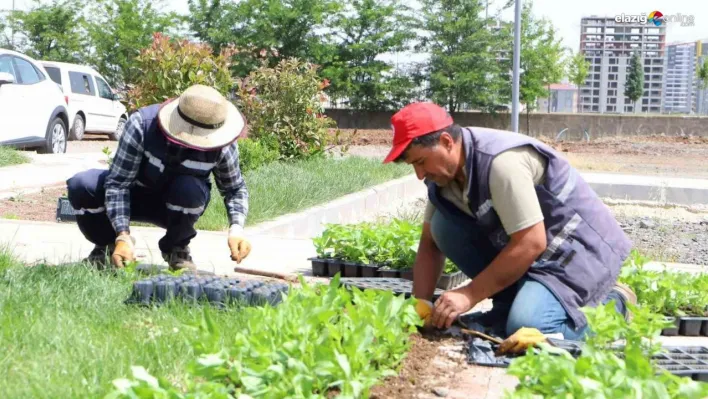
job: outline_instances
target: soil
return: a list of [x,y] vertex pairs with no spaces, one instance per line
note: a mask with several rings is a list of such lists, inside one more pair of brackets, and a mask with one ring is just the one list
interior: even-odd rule
[[56,212],[59,197],[66,197],[66,186],[61,186],[42,189],[40,192],[29,194],[23,194],[7,199],[0,200],[0,218],[7,219],[14,219],[36,221],[56,221]]
[[[594,139],[590,142],[562,140],[556,142],[553,138],[541,137],[540,140],[559,151],[577,168],[584,171],[592,171],[631,174],[640,174],[703,178],[708,178],[708,168],[705,168],[705,159],[708,159],[708,137],[654,135],[650,136],[612,137]],[[379,157],[385,156],[392,142],[392,134],[390,130],[383,129],[379,130],[340,130],[340,143],[346,143],[354,147],[377,147],[376,150],[356,150],[365,154]]]
[[500,398],[505,389],[513,389],[517,382],[516,377],[505,375],[505,369],[474,366],[467,363],[466,357],[463,353],[465,342],[458,338],[428,334],[423,335],[415,334],[411,336],[412,348],[404,360],[398,376],[388,378],[378,385],[372,388],[370,397],[374,399],[395,398],[421,398],[428,399],[440,397],[455,398]]

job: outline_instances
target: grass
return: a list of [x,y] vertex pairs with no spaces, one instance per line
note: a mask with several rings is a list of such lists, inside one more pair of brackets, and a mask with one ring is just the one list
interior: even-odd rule
[[[194,362],[201,353],[215,354],[229,351],[236,367],[262,373],[263,382],[288,391],[295,375],[308,380],[319,380],[315,386],[327,387],[339,381],[346,390],[362,384],[371,385],[399,362],[409,348],[407,336],[414,330],[410,321],[418,320],[410,302],[404,311],[402,296],[395,302],[392,293],[381,297],[370,291],[366,294],[342,294],[339,287],[299,289],[277,307],[229,308],[209,311],[211,322],[205,319],[202,307],[175,303],[158,307],[141,307],[123,304],[130,293],[132,280],[130,274],[101,272],[84,265],[40,266],[27,267],[16,261],[8,251],[0,248],[0,398],[98,398],[114,392],[114,380],[132,377],[132,366],[144,367],[151,375],[162,378],[178,391],[188,390],[206,374],[195,373]],[[351,380],[343,379],[345,371],[330,363],[318,362],[334,353],[342,353],[351,368]],[[284,376],[273,375],[270,371],[276,363],[286,372]],[[288,366],[302,361],[302,368]],[[254,397],[279,397],[265,394]],[[315,363],[323,368],[313,371]],[[207,330],[220,333],[205,334]],[[244,381],[234,384],[244,386]]]
[[[130,365],[140,364],[179,385],[185,377],[184,370],[193,353],[192,342],[199,336],[196,328],[184,327],[202,320],[199,308],[176,305],[153,309],[145,309],[124,305],[123,301],[130,295],[131,283],[127,277],[112,276],[81,265],[22,267],[5,251],[0,251],[0,380],[0,398],[58,398],[101,397],[111,389],[113,379],[131,375]],[[237,311],[223,311],[214,314],[215,323],[227,330],[239,329],[242,319]]]
[[[402,177],[413,172],[411,166],[402,164],[382,164],[380,160],[367,159],[362,157],[349,157],[342,159],[320,158],[297,162],[287,163],[276,162],[244,174],[250,197],[247,225],[251,225],[266,221],[291,212],[296,212],[387,181]],[[197,223],[196,229],[211,230],[222,230],[228,227],[226,212],[222,199],[214,183],[210,203],[204,214]]]
[[12,148],[4,146],[0,146],[0,167],[15,165],[17,165],[30,162],[30,158],[28,156],[21,152]]

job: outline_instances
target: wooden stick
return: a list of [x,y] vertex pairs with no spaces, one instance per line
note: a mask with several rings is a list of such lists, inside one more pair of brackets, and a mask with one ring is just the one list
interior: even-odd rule
[[503,341],[502,340],[485,334],[478,331],[461,328],[461,332],[471,335],[479,337],[487,340],[500,345]]
[[280,279],[291,282],[299,282],[298,277],[291,274],[280,273],[260,270],[241,267],[237,266],[233,268],[235,272],[273,278]]

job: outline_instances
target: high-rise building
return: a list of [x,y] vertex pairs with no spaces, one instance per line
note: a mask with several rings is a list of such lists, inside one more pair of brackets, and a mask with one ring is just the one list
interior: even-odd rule
[[591,16],[581,18],[580,51],[591,65],[585,84],[580,87],[579,100],[579,112],[619,113],[634,112],[635,103],[624,95],[625,84],[628,76],[630,59],[634,52],[639,53],[644,69],[644,94],[637,102],[637,112],[661,113],[662,109],[662,94],[664,74],[664,58],[666,31],[665,25],[657,26],[652,23],[630,22],[617,22],[615,17],[605,17]]
[[706,57],[702,48],[708,45],[707,40],[692,42],[667,44],[666,49],[666,57],[663,100],[663,109],[664,113],[703,114],[708,113],[706,90],[701,89],[701,83],[697,75],[698,71]]

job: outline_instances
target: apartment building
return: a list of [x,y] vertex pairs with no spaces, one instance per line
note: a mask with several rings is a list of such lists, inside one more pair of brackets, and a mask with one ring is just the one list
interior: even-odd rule
[[666,49],[666,57],[664,87],[663,112],[668,113],[697,114],[708,114],[708,108],[706,90],[701,89],[701,83],[697,76],[697,71],[706,59],[703,48],[708,45],[708,40],[692,42],[667,44]]
[[588,76],[584,85],[580,87],[578,107],[579,112],[612,113],[635,113],[635,103],[624,96],[625,84],[629,70],[629,63],[632,55],[635,51],[640,55],[644,68],[644,95],[637,102],[637,112],[661,113],[665,65],[664,60],[665,53],[666,27],[638,22],[617,22],[614,16],[608,17],[591,16],[581,18],[581,27],[580,50],[590,64]]

